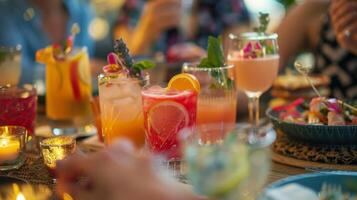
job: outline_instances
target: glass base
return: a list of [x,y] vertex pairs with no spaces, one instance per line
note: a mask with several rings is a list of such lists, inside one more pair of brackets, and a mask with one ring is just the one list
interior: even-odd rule
[[97,129],[96,128],[93,124],[87,123],[76,123],[72,121],[68,120],[64,121],[64,120],[61,121],[51,120],[50,125],[52,134],[56,136],[63,135],[69,135],[77,137],[88,137],[96,134],[97,133]]
[[0,163],[0,171],[4,171],[18,169],[23,165],[25,160],[23,156],[19,156],[16,160],[11,161],[7,161]]

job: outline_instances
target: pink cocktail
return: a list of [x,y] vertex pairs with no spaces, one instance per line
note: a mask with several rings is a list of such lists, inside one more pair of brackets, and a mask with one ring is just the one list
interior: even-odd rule
[[192,127],[196,124],[197,93],[189,90],[181,91],[168,90],[155,86],[142,91],[143,105],[144,117],[144,121],[146,132],[146,138],[147,144],[150,150],[155,153],[164,155],[169,160],[179,160],[181,156],[179,139],[178,135],[181,130],[186,127]]
[[37,99],[36,91],[31,85],[27,85],[21,88],[17,87],[5,87],[7,86],[0,87],[0,126],[7,125],[11,125],[22,126],[26,128],[30,136],[34,134],[35,121],[36,117]]
[[279,58],[277,38],[278,34],[268,34],[260,32],[251,32],[247,33],[242,33],[238,35],[230,34],[230,38],[227,59],[228,63],[235,66],[236,86],[245,92],[249,100],[249,117],[252,124],[251,133],[256,136],[260,136],[264,134],[259,132],[259,97],[272,86],[274,80],[278,74],[279,62]]

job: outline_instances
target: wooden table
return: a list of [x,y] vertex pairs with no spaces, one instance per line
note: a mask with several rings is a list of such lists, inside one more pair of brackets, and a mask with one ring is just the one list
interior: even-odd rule
[[[289,176],[305,173],[310,173],[310,172],[302,168],[299,168],[281,164],[274,162],[272,162],[270,175],[269,175],[267,184],[269,184],[278,180],[285,178]],[[38,125],[44,125],[48,122],[46,118],[43,114],[40,114],[38,117]]]
[[285,178],[289,176],[305,173],[310,173],[310,172],[304,169],[290,166],[272,162],[271,171],[268,180],[267,184],[269,184],[278,180],[281,179]]

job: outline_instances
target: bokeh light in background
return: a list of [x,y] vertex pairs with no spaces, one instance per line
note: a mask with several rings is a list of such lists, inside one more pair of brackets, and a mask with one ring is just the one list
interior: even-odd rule
[[108,22],[105,18],[97,17],[95,19],[91,21],[89,28],[89,33],[92,38],[97,41],[105,39],[108,35],[109,34],[110,26]]
[[[89,29],[91,37],[97,41],[105,40],[110,34],[111,26],[115,21],[120,9],[120,7],[124,4],[125,0],[92,0],[91,2],[96,11],[97,16],[92,22]],[[276,0],[244,0],[246,5],[250,12],[252,20],[251,26],[253,27],[257,26],[258,22],[258,18],[259,12],[265,12],[269,13],[271,18],[271,22],[268,28],[269,31],[276,29],[285,14],[285,9],[283,5]]]
[[244,0],[245,3],[250,12],[252,20],[252,26],[257,26],[258,24],[258,20],[259,12],[263,12],[271,14],[270,15],[270,25],[269,23],[268,31],[272,31],[276,29],[282,19],[285,15],[285,9],[283,5],[276,0]]

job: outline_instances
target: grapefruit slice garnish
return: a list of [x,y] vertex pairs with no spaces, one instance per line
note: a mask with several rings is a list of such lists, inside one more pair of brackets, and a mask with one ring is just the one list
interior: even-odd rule
[[79,78],[78,64],[80,64],[76,61],[73,61],[70,65],[70,78],[72,90],[73,95],[75,100],[79,101],[80,99],[81,101],[81,95],[80,91]]
[[161,138],[162,142],[165,142],[168,138],[173,136],[176,137],[176,133],[180,130],[188,125],[189,121],[189,115],[185,107],[177,102],[171,101],[164,101],[159,103],[158,103],[151,108],[148,113],[148,123],[149,129],[153,130],[152,134],[155,133]]
[[167,89],[168,90],[177,90],[181,91],[186,90],[191,90],[197,93],[199,93],[200,89],[200,84],[198,80],[194,75],[186,73],[180,73],[182,74],[178,74],[171,78],[168,84]]

